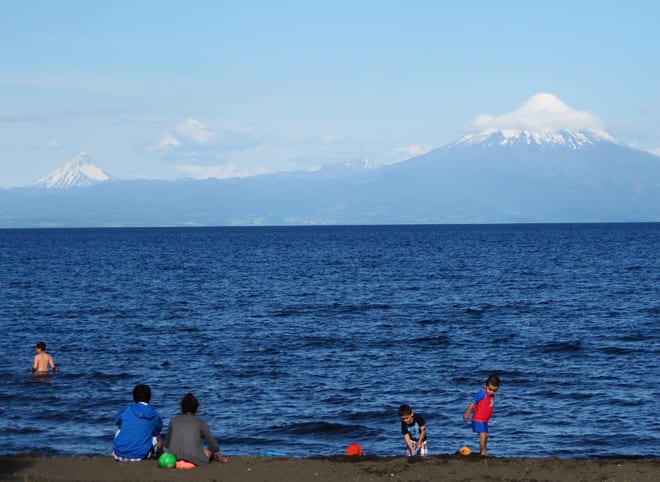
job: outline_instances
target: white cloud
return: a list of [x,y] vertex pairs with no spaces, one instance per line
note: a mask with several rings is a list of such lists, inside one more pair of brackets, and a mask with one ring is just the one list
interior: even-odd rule
[[[167,125],[168,131],[148,152],[160,161],[167,163],[167,169],[193,179],[246,177],[276,172],[317,170],[323,167],[341,164],[357,159],[374,159],[380,165],[401,161],[428,151],[428,146],[420,144],[395,144],[390,141],[357,139],[349,135],[340,135],[332,132],[315,135],[305,135],[301,133],[284,135],[280,132],[265,131],[257,125],[243,125],[226,122],[209,123],[209,127],[190,117],[185,123]],[[199,141],[215,140],[204,145],[192,139],[196,134]]]
[[195,157],[199,158],[200,162],[213,163],[217,162],[217,156],[223,153],[244,149],[260,143],[250,131],[251,130],[232,125],[222,125],[213,129],[196,119],[190,118],[183,122],[170,126],[168,130],[148,148],[146,152],[167,154],[170,158],[175,160],[184,157],[188,158]]
[[209,130],[208,126],[197,120],[190,117],[187,121],[176,126],[176,130],[178,134],[198,144],[210,144],[214,142],[216,138],[215,134]]
[[425,145],[411,144],[411,145],[400,147],[394,149],[393,153],[397,160],[401,160],[416,156],[421,155],[429,151],[431,149]]
[[181,146],[181,141],[173,135],[167,132],[157,143],[155,150],[158,151],[165,151]]
[[653,148],[647,149],[647,151],[657,156],[660,156],[660,147],[655,147],[657,148]]
[[518,130],[584,130],[589,129],[602,130],[602,122],[590,112],[573,110],[554,95],[546,93],[540,93],[533,96],[524,104],[514,111],[500,115],[495,115],[486,113],[478,115],[472,122],[472,126],[480,131],[513,129]]
[[240,177],[247,177],[267,173],[267,170],[252,170],[238,167],[237,165],[229,163],[224,165],[207,166],[203,166],[191,164],[180,164],[175,166],[175,170],[189,177],[196,179],[216,178],[220,179],[224,179]]
[[158,143],[158,147],[161,149],[170,149],[174,147],[178,147],[181,145],[181,141],[175,137],[171,134],[165,134]]

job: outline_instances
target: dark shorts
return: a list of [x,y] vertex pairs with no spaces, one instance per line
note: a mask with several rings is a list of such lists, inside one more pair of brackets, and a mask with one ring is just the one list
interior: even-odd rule
[[472,426],[473,432],[478,433],[488,433],[488,423],[484,422],[474,421],[472,421]]

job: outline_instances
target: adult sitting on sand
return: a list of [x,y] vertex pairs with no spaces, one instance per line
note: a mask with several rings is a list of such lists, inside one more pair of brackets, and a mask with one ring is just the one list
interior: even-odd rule
[[[197,465],[202,465],[214,460],[225,464],[228,460],[221,456],[219,446],[212,434],[207,423],[196,415],[199,409],[199,403],[196,397],[191,393],[187,393],[181,400],[181,413],[170,420],[168,427],[165,444],[167,452],[173,453],[179,461],[185,461]],[[204,440],[208,447],[203,446]]]

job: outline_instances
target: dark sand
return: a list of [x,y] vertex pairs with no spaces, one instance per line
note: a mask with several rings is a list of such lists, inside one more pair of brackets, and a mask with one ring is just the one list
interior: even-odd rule
[[234,481],[238,482],[293,481],[337,482],[342,481],[448,481],[536,481],[626,481],[660,481],[660,459],[606,459],[584,460],[549,458],[492,458],[483,459],[479,456],[444,455],[419,458],[365,456],[361,457],[291,458],[245,456],[231,457],[227,464],[214,463],[190,470],[160,469],[155,460],[135,463],[117,463],[110,457],[68,457],[0,456],[0,480],[25,482],[66,481],[119,481],[123,482],[144,481]]

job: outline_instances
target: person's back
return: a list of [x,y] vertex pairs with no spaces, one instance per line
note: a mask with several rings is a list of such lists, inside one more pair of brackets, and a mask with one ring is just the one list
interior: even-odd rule
[[160,433],[163,427],[163,422],[158,412],[148,404],[151,397],[150,388],[146,385],[137,385],[133,392],[134,403],[126,406],[117,413],[114,419],[119,428],[113,440],[113,455],[117,460],[128,461],[139,461],[154,456],[159,452],[162,445],[160,438]]
[[181,414],[172,418],[169,423],[171,430],[169,438],[166,443],[168,450],[175,454],[177,458],[191,462],[197,465],[202,465],[209,462],[209,456],[205,453],[200,441],[206,438],[207,443],[211,444],[211,452],[217,452],[218,446],[212,446],[212,438],[207,423],[195,415],[191,414]]
[[[169,422],[166,439],[166,451],[172,453],[180,461],[186,461],[196,465],[202,465],[207,463],[212,459],[225,463],[225,458],[221,457],[219,445],[213,436],[207,423],[196,415],[199,408],[199,402],[192,393],[188,393],[181,399],[181,414],[174,417]],[[208,444],[207,448],[202,445],[203,440]]]
[[35,354],[31,371],[36,374],[47,374],[50,367],[54,371],[58,371],[55,365],[51,355],[46,352],[46,346],[44,342],[38,342],[35,348],[36,354]]

